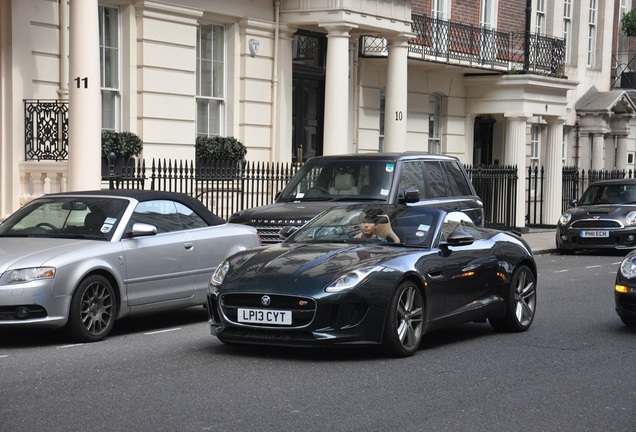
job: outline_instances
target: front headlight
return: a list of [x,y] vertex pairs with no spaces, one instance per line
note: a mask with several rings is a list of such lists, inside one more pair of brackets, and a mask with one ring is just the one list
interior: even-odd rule
[[636,255],[628,255],[622,262],[620,266],[620,273],[626,278],[630,279],[636,277]]
[[55,277],[56,269],[52,267],[36,267],[34,268],[28,268],[5,271],[0,277],[0,285],[4,285],[25,283],[41,279],[51,279]]
[[367,278],[385,268],[381,266],[373,266],[352,271],[342,276],[329,285],[325,290],[327,292],[337,292],[351,289],[361,283]]
[[221,285],[229,270],[230,266],[229,261],[225,260],[219,264],[211,277],[210,281],[210,285],[217,287]]
[[636,225],[636,211],[632,211],[626,215],[626,224],[631,226],[632,225]]
[[572,215],[571,214],[566,212],[561,215],[558,222],[559,222],[560,225],[566,225],[571,221],[572,217]]

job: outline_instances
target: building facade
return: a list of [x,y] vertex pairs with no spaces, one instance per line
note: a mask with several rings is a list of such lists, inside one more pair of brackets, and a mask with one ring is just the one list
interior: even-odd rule
[[[103,130],[130,131],[142,137],[144,159],[195,159],[194,141],[198,135],[234,136],[247,146],[249,161],[301,162],[314,155],[382,151],[442,153],[456,156],[466,164],[515,165],[523,180],[526,167],[545,167],[544,220],[557,222],[561,209],[561,167],[574,166],[584,169],[633,169],[636,148],[632,123],[636,108],[630,96],[630,41],[619,34],[619,16],[632,9],[631,0],[384,0],[169,0],[0,0],[0,218],[42,193],[100,185],[99,163],[101,155],[97,126],[81,133],[57,120],[69,108],[75,125],[92,125],[96,118]],[[96,62],[100,85],[97,105],[73,94],[92,87],[81,68]],[[524,227],[526,184],[519,180],[516,227]],[[99,40],[74,49],[95,30]]]

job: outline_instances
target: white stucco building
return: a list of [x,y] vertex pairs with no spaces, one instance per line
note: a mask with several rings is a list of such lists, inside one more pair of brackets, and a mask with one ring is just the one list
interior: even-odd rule
[[[101,186],[99,128],[134,132],[144,140],[143,158],[195,159],[194,142],[197,135],[234,136],[247,146],[248,161],[297,162],[318,154],[389,151],[434,152],[458,156],[464,163],[516,165],[522,173],[529,165],[546,167],[543,219],[555,224],[561,210],[561,169],[565,165],[589,169],[633,169],[635,146],[631,123],[636,109],[626,89],[613,89],[612,80],[616,73],[613,56],[626,40],[615,35],[618,16],[631,8],[631,0],[514,0],[476,0],[472,2],[448,0],[152,0],[0,0],[0,217],[5,217],[37,194]],[[517,226],[524,227],[526,182],[518,181]],[[45,104],[67,103],[70,126],[57,123],[49,114],[61,110]],[[29,132],[29,120],[39,115],[43,130]],[[66,138],[68,149],[58,144]]]

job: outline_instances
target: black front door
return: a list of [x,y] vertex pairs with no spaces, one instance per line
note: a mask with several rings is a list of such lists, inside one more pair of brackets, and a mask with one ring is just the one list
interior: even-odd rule
[[324,105],[324,78],[305,76],[297,74],[293,80],[293,124],[292,147],[292,162],[297,163],[304,163],[307,159],[318,155],[322,155],[323,147],[323,127]]
[[474,141],[473,166],[490,165],[494,162],[492,160],[493,154],[493,131],[495,120],[489,117],[483,116],[475,118],[474,129]]

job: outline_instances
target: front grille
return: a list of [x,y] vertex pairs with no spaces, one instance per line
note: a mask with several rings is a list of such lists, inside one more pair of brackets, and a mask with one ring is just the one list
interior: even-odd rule
[[606,219],[589,219],[587,220],[582,220],[576,221],[572,223],[571,228],[578,229],[585,229],[589,228],[596,229],[603,229],[622,228],[623,226],[620,222],[616,220]]
[[279,243],[283,240],[279,236],[279,232],[284,226],[255,226],[259,234],[262,244],[270,244]]
[[627,312],[636,313],[636,296],[630,296],[622,295],[618,297],[618,301],[621,309]]
[[[270,298],[270,304],[266,307],[260,302],[265,294],[230,294],[222,294],[219,300],[219,304],[223,314],[229,321],[239,324],[244,325],[244,323],[238,323],[237,317],[239,308],[281,310],[292,311],[292,326],[287,328],[296,328],[305,326],[313,321],[316,311],[316,302],[312,298],[296,296],[278,295],[268,295]],[[272,325],[264,323],[265,324],[248,324],[251,326],[263,327]]]
[[591,246],[589,247],[598,246],[613,246],[617,244],[616,238],[611,237],[604,238],[578,238],[578,244],[581,246]]

